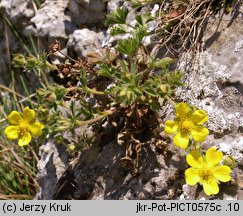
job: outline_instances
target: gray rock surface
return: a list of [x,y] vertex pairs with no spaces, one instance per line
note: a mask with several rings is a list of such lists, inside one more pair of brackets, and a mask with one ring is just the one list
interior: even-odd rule
[[0,3],[0,9],[1,13],[5,15],[10,21],[13,25],[14,27],[20,30],[24,28],[28,24],[30,20],[35,14],[35,5],[33,1],[31,0],[1,0]]
[[68,50],[75,51],[76,55],[80,57],[82,56],[86,56],[87,53],[101,48],[103,42],[105,37],[104,33],[102,32],[97,33],[97,32],[85,28],[83,29],[74,31],[72,35],[70,37],[67,44]]
[[[35,8],[32,0],[0,0],[0,12],[1,16],[0,23],[0,57],[1,55],[0,62],[0,82],[2,83],[7,82],[11,79],[11,75],[8,71],[11,60],[11,54],[19,52],[19,50],[23,50],[23,44],[19,43],[20,42],[15,33],[17,32],[21,37],[22,30],[29,24],[30,20],[35,14]],[[14,32],[11,27],[12,26],[18,31]]]
[[230,21],[228,17],[224,16],[219,29],[220,35],[209,47],[207,42],[213,38],[212,31],[216,27],[212,25],[205,37],[205,50],[196,54],[188,53],[183,54],[180,59],[179,66],[184,72],[184,76],[185,86],[177,91],[178,98],[191,103],[196,106],[205,110],[209,116],[207,126],[216,139],[229,134],[237,138],[238,134],[242,133],[243,113],[243,81],[241,65],[243,64],[243,48],[241,44],[243,37],[243,29],[239,27],[243,24],[243,19],[239,18],[229,27],[227,27]]
[[73,19],[78,25],[85,24],[98,24],[98,23],[102,24],[104,20],[105,16],[105,5],[103,1],[101,0],[72,0],[70,1],[69,2],[69,9],[72,14]]
[[122,3],[124,3],[124,0],[112,0],[108,1],[107,5],[107,9],[108,13],[112,11],[117,10],[121,5],[122,7]]
[[[240,166],[234,169],[233,174],[238,183],[242,184],[243,180],[242,175],[239,177],[238,173],[242,173],[242,164],[243,142],[242,138],[243,118],[243,78],[242,74],[243,54],[243,28],[240,27],[243,25],[243,20],[240,15],[233,21],[231,16],[224,16],[217,31],[215,33],[216,24],[211,22],[208,26],[204,39],[204,50],[195,54],[190,52],[182,54],[179,61],[179,68],[184,71],[184,78],[185,86],[177,90],[177,96],[178,100],[182,100],[192,104],[206,111],[209,117],[207,124],[211,134],[203,144],[204,149],[212,146],[217,146],[226,155],[230,155],[234,157]],[[228,198],[227,196],[230,192],[226,190],[222,198],[227,199],[242,199],[242,187],[237,192],[237,187],[235,186],[232,194]],[[243,12],[242,6],[238,11]]]
[[41,8],[37,11],[35,16],[30,20],[30,25],[26,27],[25,32],[26,35],[30,33],[41,39],[45,47],[49,47],[48,46],[54,39],[58,39],[62,41],[62,42],[67,40],[69,35],[73,33],[74,30],[78,27],[76,23],[71,21],[70,11],[68,14],[67,10],[69,2],[70,1],[64,0],[66,1],[53,1],[47,0],[49,1],[45,1]]
[[55,144],[53,140],[49,140],[48,142],[40,147],[39,152],[40,160],[38,164],[38,171],[37,177],[40,188],[40,192],[36,195],[36,199],[52,199],[57,187],[58,180],[62,175],[66,169],[68,165],[68,156],[66,150],[66,148],[62,145]]
[[[177,197],[180,192],[180,185],[184,183],[183,172],[179,172],[185,169],[185,163],[182,163],[185,159],[183,151],[179,151],[172,145],[166,156],[157,152],[154,148],[150,148],[149,143],[144,147],[140,156],[140,175],[137,177],[132,176],[128,169],[121,166],[120,160],[124,155],[124,147],[122,147],[115,142],[111,142],[100,150],[95,146],[83,153],[74,167],[68,174],[73,176],[77,185],[73,194],[72,198],[77,199],[114,199],[118,200],[143,199],[172,199]],[[68,190],[68,181],[66,181],[64,176],[60,181],[62,182],[61,189],[56,195],[55,199],[66,198],[71,198],[68,196],[64,197],[61,195]],[[168,157],[170,158],[170,162],[168,162]]]

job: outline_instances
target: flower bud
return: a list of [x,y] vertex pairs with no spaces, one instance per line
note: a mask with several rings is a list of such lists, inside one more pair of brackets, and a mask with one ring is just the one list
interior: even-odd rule
[[160,85],[159,86],[159,87],[162,92],[163,93],[167,93],[169,88],[170,87],[166,84],[162,84]]
[[27,62],[27,67],[31,69],[34,68],[36,68],[37,64],[38,66],[38,61],[36,57],[32,55],[30,55],[26,58]]
[[231,169],[235,168],[237,162],[236,161],[233,157],[229,155],[230,156],[225,157],[223,161],[223,165],[229,166]]
[[13,63],[15,67],[25,67],[27,63],[24,56],[21,54],[15,54],[13,59]]

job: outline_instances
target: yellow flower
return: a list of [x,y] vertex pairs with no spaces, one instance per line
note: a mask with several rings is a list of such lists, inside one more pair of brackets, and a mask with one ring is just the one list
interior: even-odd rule
[[216,150],[216,148],[211,148],[209,149],[208,149],[205,156],[201,156],[199,152],[197,151],[193,151],[189,154],[187,155],[186,160],[187,162],[191,167],[186,170],[185,173],[186,180],[187,184],[192,185],[190,186],[197,184],[198,182],[203,185],[204,190],[207,195],[216,194],[220,191],[218,185],[219,181],[224,182],[230,181],[231,177],[230,174],[231,170],[228,166],[219,164],[223,157],[223,153],[219,151]]
[[173,140],[174,140],[175,145],[180,147],[184,149],[186,149],[189,143],[189,140],[191,137],[198,142],[203,142],[209,133],[208,129],[201,124],[203,124],[208,120],[208,116],[204,110],[197,110],[194,112],[184,103],[182,102],[176,105],[176,117],[174,121],[168,120],[165,123],[165,133],[170,134],[176,133]]
[[42,123],[38,122],[35,121],[35,111],[31,109],[28,108],[30,107],[25,107],[23,114],[20,113],[16,111],[12,111],[10,115],[8,116],[8,120],[11,125],[6,128],[4,132],[6,134],[7,138],[11,140],[18,139],[18,144],[19,146],[23,146],[29,144],[31,140],[31,136],[36,137],[40,136],[44,127]]

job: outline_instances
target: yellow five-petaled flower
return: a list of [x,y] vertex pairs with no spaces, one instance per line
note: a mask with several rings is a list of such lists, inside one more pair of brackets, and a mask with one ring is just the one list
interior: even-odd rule
[[25,107],[23,114],[16,111],[12,111],[10,115],[8,116],[8,120],[11,125],[7,127],[4,131],[8,139],[12,140],[17,139],[19,139],[18,144],[19,146],[23,146],[29,144],[31,140],[31,136],[36,137],[40,136],[44,127],[42,123],[38,122],[35,121],[35,111],[31,109],[28,108],[30,107]]
[[208,120],[208,116],[204,110],[197,110],[193,112],[185,103],[182,102],[176,105],[176,117],[174,121],[168,120],[165,123],[165,133],[170,134],[176,133],[173,140],[176,146],[178,146],[184,149],[188,148],[189,140],[191,138],[199,142],[203,142],[209,133],[208,129],[202,125]]
[[187,184],[192,185],[194,185],[198,183],[198,182],[203,185],[204,190],[207,195],[216,194],[219,192],[218,181],[225,182],[230,181],[231,177],[230,174],[231,170],[228,166],[219,164],[223,157],[223,153],[219,151],[218,152],[216,148],[212,148],[208,149],[205,156],[203,154],[203,156],[197,151],[193,151],[189,154],[187,155],[186,160],[187,162],[191,167],[186,170],[185,173],[186,180]]

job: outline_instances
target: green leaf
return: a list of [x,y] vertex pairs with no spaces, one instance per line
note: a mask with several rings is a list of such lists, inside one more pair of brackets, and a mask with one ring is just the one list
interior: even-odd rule
[[122,24],[117,24],[119,25],[115,25],[110,28],[110,35],[112,35],[113,36],[127,33],[126,25]]
[[121,66],[121,68],[123,73],[127,73],[129,70],[128,63],[127,65],[126,61],[120,61],[118,62]]
[[172,71],[174,72],[166,73],[165,77],[166,75],[167,82],[170,86],[176,88],[174,87],[181,86],[184,84],[180,81],[182,80],[182,75],[181,71]]
[[142,82],[141,78],[141,74],[137,73],[134,78],[135,84],[137,85]]
[[140,1],[132,0],[131,0],[132,6],[134,9],[138,9],[142,7],[144,5],[139,2]]
[[153,97],[157,97],[158,96],[155,90],[155,88],[154,90],[152,86],[152,88],[148,87],[147,88],[143,88],[143,91],[147,94]]
[[98,75],[109,78],[113,78],[111,77],[116,74],[117,70],[116,72],[116,69],[109,65],[103,64],[102,65],[101,63],[100,68],[98,72],[97,71]]
[[160,107],[159,104],[154,101],[150,104],[150,108],[152,111],[156,111],[159,110]]
[[62,100],[64,97],[68,92],[68,90],[64,87],[60,85],[55,85],[53,86],[54,88],[53,89],[56,96],[56,100]]
[[88,82],[88,80],[86,72],[82,67],[80,70],[80,82],[81,82],[83,86],[87,86]]
[[137,28],[136,29],[133,33],[132,32],[133,37],[137,42],[138,45],[136,46],[139,46],[142,40],[147,34],[147,30],[145,26],[141,26]]
[[135,17],[137,18],[135,18],[139,25],[145,26],[147,23],[154,20],[154,16],[153,18],[150,14],[146,13],[147,14],[142,14]]
[[111,78],[112,76],[105,66],[103,66],[103,68],[102,66],[98,72],[97,71],[98,75],[108,78]]
[[137,40],[132,38],[129,38],[118,42],[117,46],[114,48],[118,51],[123,54],[127,54],[128,56],[132,56],[135,50],[138,46],[139,45]]
[[113,11],[107,15],[105,23],[105,25],[110,26],[108,25],[119,24],[124,24],[126,23],[126,19],[129,11],[127,10],[129,9],[119,8],[115,11]]

